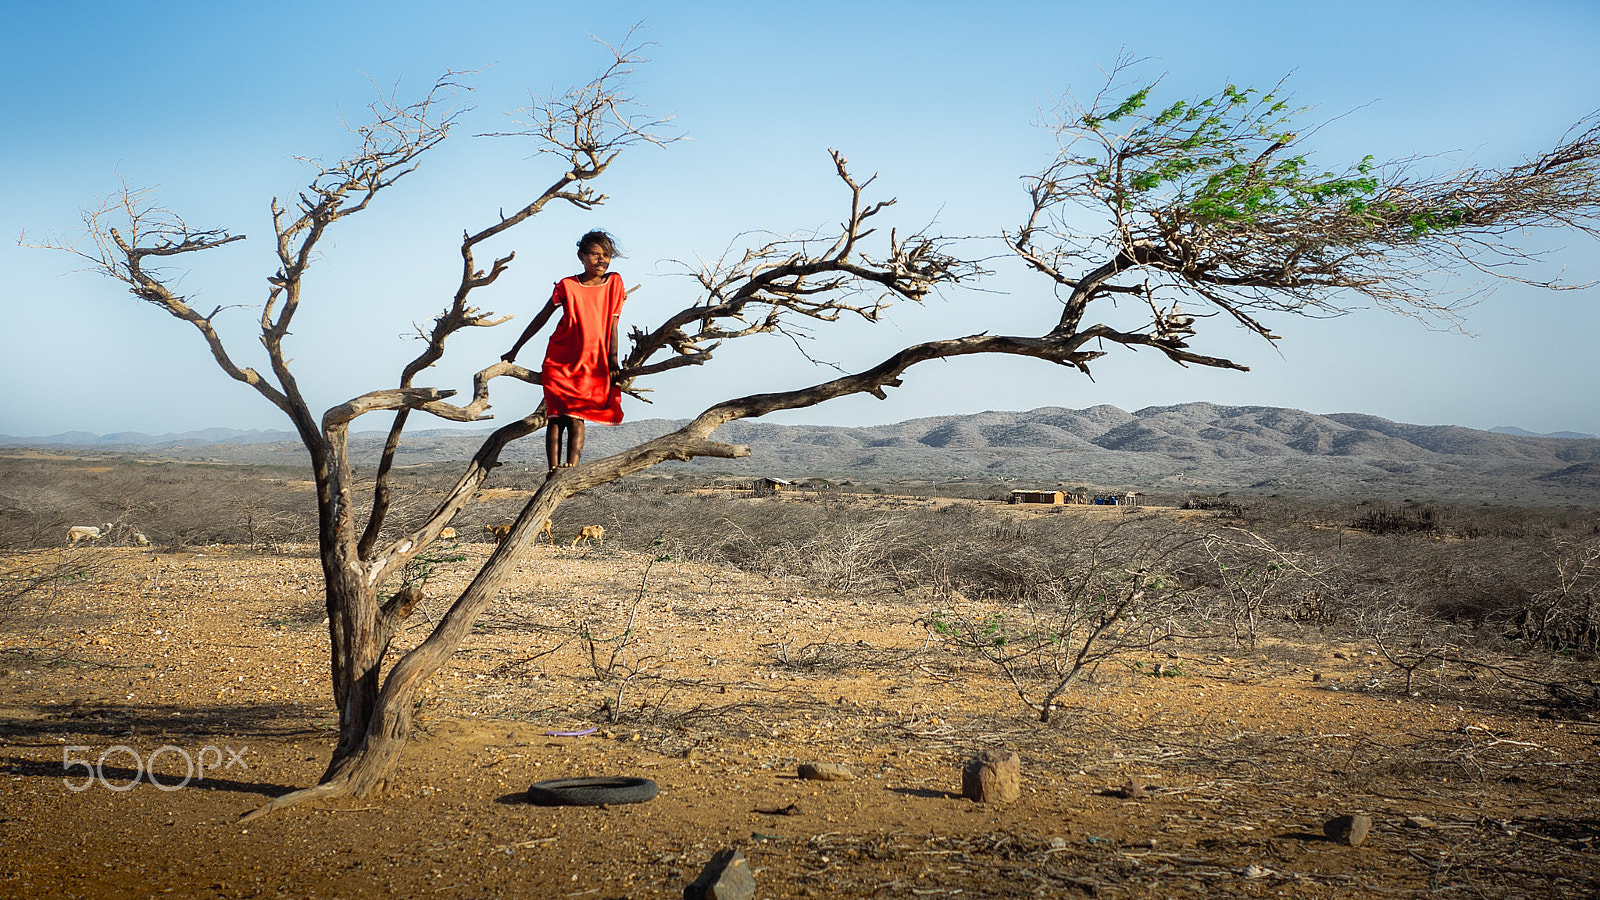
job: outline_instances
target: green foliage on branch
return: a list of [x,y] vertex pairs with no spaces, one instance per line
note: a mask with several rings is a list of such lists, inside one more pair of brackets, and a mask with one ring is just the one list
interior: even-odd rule
[[1146,106],[1154,84],[1133,92],[1106,116],[1083,115],[1084,127],[1099,131],[1106,125],[1136,117],[1136,127],[1117,138],[1122,147],[1093,177],[1102,184],[1125,183],[1131,194],[1166,192],[1171,203],[1187,211],[1195,220],[1214,226],[1251,226],[1286,211],[1300,211],[1336,203],[1356,215],[1373,210],[1380,187],[1374,157],[1368,156],[1344,172],[1317,171],[1303,154],[1273,158],[1298,139],[1291,120],[1307,110],[1293,107],[1275,91],[1265,92],[1229,85],[1218,95],[1190,102],[1179,100],[1153,115],[1137,116]]

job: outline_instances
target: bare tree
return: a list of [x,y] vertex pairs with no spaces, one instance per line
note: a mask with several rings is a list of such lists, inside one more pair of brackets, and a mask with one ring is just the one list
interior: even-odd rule
[[[492,379],[506,376],[537,384],[538,374],[502,361],[476,374],[470,403],[452,404],[453,391],[414,384],[458,330],[504,321],[468,303],[474,292],[492,285],[513,261],[510,253],[481,269],[474,252],[558,200],[586,210],[605,200],[589,186],[628,146],[662,142],[660,123],[638,115],[621,87],[638,54],[627,48],[589,85],[530,106],[526,134],[562,160],[565,171],[541,195],[462,240],[460,285],[394,388],[370,391],[314,416],[298,388],[283,348],[320,240],[339,220],[365,210],[446,136],[460,111],[447,103],[457,84],[447,74],[421,102],[377,102],[355,153],[317,173],[292,204],[272,204],[278,260],[258,322],[269,374],[236,363],[206,313],[195,310],[153,262],[241,240],[227,230],[197,230],[128,189],[86,216],[92,262],[143,299],[196,327],[226,374],[250,386],[289,416],[312,457],[339,723],[339,740],[319,785],[283,796],[249,814],[255,816],[312,798],[368,794],[388,776],[409,732],[412,698],[459,645],[558,504],[578,493],[669,460],[748,455],[748,448],[710,439],[727,422],[860,393],[882,397],[917,362],[972,354],[999,353],[1036,357],[1087,371],[1101,341],[1157,348],[1177,362],[1243,368],[1185,348],[1194,319],[1156,307],[1157,289],[1181,288],[1267,336],[1258,313],[1328,311],[1338,290],[1351,289],[1403,310],[1433,310],[1428,297],[1411,289],[1413,275],[1497,244],[1507,229],[1526,224],[1574,224],[1587,230],[1594,210],[1597,137],[1594,127],[1524,166],[1503,172],[1470,172],[1448,182],[1414,182],[1364,166],[1348,178],[1312,177],[1300,157],[1277,157],[1295,136],[1264,132],[1256,95],[1230,90],[1221,99],[1144,115],[1144,91],[1112,110],[1063,121],[1062,134],[1100,141],[1108,156],[1089,157],[1070,148],[1029,183],[1033,210],[1008,241],[1013,251],[1067,293],[1059,321],[1038,338],[979,334],[906,346],[871,368],[796,389],[741,397],[713,405],[676,431],[614,455],[555,473],[531,498],[507,536],[421,644],[382,667],[398,623],[412,610],[423,588],[401,575],[488,478],[505,446],[546,426],[543,409],[501,427],[488,437],[443,500],[416,526],[385,542],[394,456],[412,410],[458,422],[485,418]],[[634,328],[620,380],[637,397],[641,378],[707,362],[724,341],[854,317],[874,322],[893,299],[916,301],[981,273],[935,236],[875,228],[892,201],[870,202],[840,153],[832,158],[849,206],[836,233],[756,246],[697,271],[698,297],[653,328]],[[346,439],[351,421],[375,410],[395,412],[365,523],[360,521]],[[1126,295],[1150,299],[1156,325],[1138,333],[1083,323],[1090,303]],[[1112,213],[1107,233],[1082,238],[1066,227],[1065,206],[1097,202]],[[1134,285],[1118,277],[1141,271],[1152,283]]]

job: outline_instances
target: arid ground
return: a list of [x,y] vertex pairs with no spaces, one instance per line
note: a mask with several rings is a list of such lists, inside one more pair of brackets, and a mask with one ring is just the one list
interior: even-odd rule
[[[365,800],[294,808],[241,825],[238,818],[277,794],[314,783],[328,760],[333,722],[319,572],[311,547],[99,550],[101,565],[0,624],[0,897],[402,897],[677,898],[716,850],[740,847],[754,870],[758,897],[1586,897],[1600,895],[1599,728],[1587,714],[1540,705],[1527,662],[1507,659],[1501,669],[1423,668],[1412,685],[1370,643],[1312,630],[1247,649],[1187,642],[1168,652],[1114,659],[1069,691],[1049,725],[1021,706],[1010,681],[983,661],[954,652],[928,624],[924,597],[849,593],[607,547],[537,547],[523,564],[519,582],[428,689],[415,737],[385,793]],[[532,781],[602,774],[650,777],[661,789],[651,802],[605,807],[543,807],[524,802]],[[1024,768],[1021,800],[988,806],[960,797],[962,761],[992,746],[1016,750]],[[477,542],[440,567],[402,645],[413,645],[490,547]],[[1359,847],[1324,838],[1324,821],[1342,814],[1369,814],[1375,827]],[[796,767],[810,761],[844,765],[853,780],[799,780]],[[10,567],[45,566],[59,549],[7,555]]]

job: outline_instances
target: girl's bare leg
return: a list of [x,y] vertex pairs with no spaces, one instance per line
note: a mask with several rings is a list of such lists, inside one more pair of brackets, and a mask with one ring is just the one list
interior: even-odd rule
[[581,461],[585,438],[585,420],[569,416],[566,420],[570,429],[567,452],[567,466],[577,466]]
[[560,460],[561,440],[561,433],[564,423],[568,421],[565,417],[550,417],[547,422],[546,446],[548,466],[552,471],[557,468]]

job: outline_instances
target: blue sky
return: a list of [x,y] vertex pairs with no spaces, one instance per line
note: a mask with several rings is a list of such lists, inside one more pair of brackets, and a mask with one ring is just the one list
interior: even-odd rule
[[[254,392],[223,377],[192,330],[63,255],[17,245],[73,233],[78,210],[119,185],[150,186],[191,224],[228,228],[250,239],[198,257],[181,282],[201,306],[238,306],[219,317],[240,361],[262,367],[250,325],[272,269],[270,199],[292,196],[307,176],[294,157],[335,157],[351,145],[340,118],[356,119],[379,88],[411,98],[445,69],[474,70],[473,110],[448,143],[370,210],[337,226],[312,272],[289,352],[317,411],[368,390],[389,386],[418,347],[403,335],[443,307],[457,277],[459,235],[528,200],[560,171],[513,141],[473,137],[505,128],[528,96],[586,80],[608,60],[590,36],[616,42],[639,20],[652,46],[632,93],[690,140],[629,152],[598,186],[614,199],[592,214],[555,206],[493,248],[518,252],[512,271],[478,302],[516,321],[462,336],[427,382],[469,391],[470,373],[497,358],[540,304],[554,279],[575,270],[571,241],[590,226],[614,230],[627,253],[613,267],[639,286],[626,320],[650,321],[694,298],[675,261],[715,257],[743,232],[797,233],[831,226],[843,212],[826,151],[837,147],[883,197],[898,197],[893,224],[961,235],[994,235],[1024,215],[1019,177],[1046,164],[1053,139],[1034,124],[1055,96],[1092,95],[1119,54],[1139,56],[1167,99],[1211,93],[1228,83],[1268,87],[1289,73],[1292,94],[1326,124],[1309,148],[1331,169],[1370,153],[1381,159],[1443,153],[1445,161],[1500,167],[1553,144],[1569,126],[1600,105],[1600,5],[1591,2],[1109,3],[514,3],[401,3],[16,3],[6,14],[4,133],[0,143],[0,272],[4,272],[0,433],[178,431],[210,426],[282,428],[287,422]],[[859,425],[978,410],[1111,404],[1130,410],[1193,401],[1368,413],[1406,422],[1600,433],[1599,287],[1554,294],[1507,283],[1469,315],[1463,335],[1372,310],[1329,321],[1274,318],[1278,347],[1223,328],[1205,332],[1194,346],[1251,365],[1249,374],[1179,369],[1152,353],[1114,353],[1095,368],[1096,381],[1036,361],[973,359],[923,365],[887,400],[849,398],[780,420]],[[898,306],[884,324],[820,332],[807,351],[850,368],[869,366],[908,341],[985,331],[1042,334],[1055,315],[1048,286],[999,262],[984,291],[951,291],[922,307]],[[722,352],[711,366],[656,380],[653,406],[628,402],[629,417],[685,416],[731,394],[798,386],[829,377],[776,336]],[[1599,246],[1581,234],[1529,236],[1573,282],[1600,279]],[[531,388],[499,392],[496,412],[519,415],[539,399]]]

